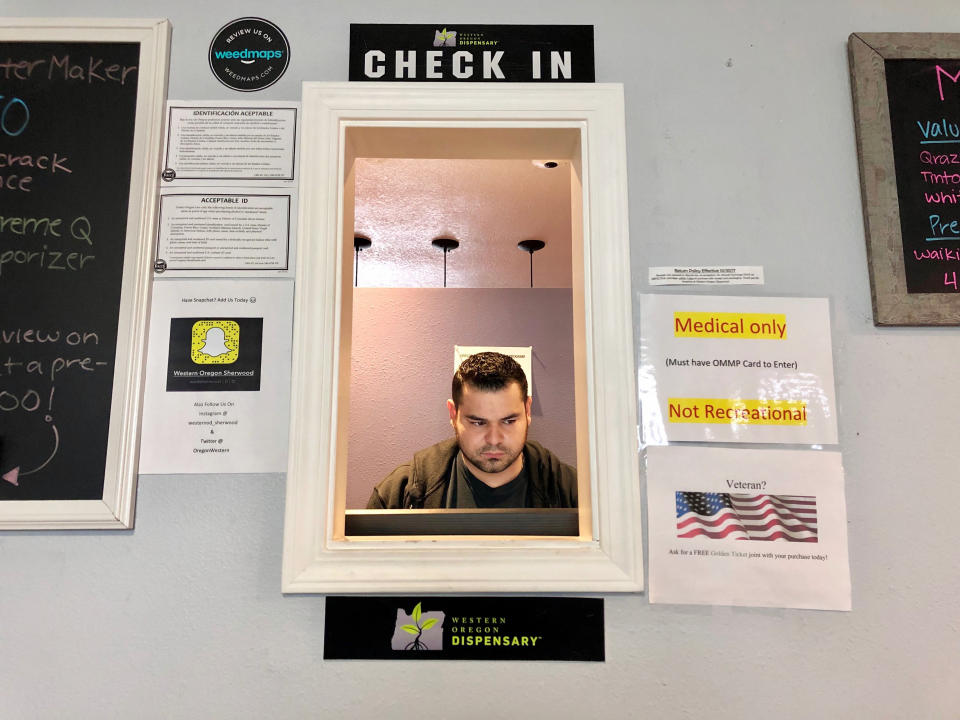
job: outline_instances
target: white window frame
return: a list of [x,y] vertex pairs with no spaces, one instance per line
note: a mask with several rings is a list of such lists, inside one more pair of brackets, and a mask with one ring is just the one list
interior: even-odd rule
[[[437,84],[365,83],[304,83],[298,262],[295,308],[290,446],[287,486],[282,588],[286,593],[541,592],[641,591],[643,582],[637,415],[631,306],[623,92],[620,84]],[[343,535],[346,435],[343,429],[350,368],[341,358],[349,346],[343,289],[352,285],[352,253],[345,250],[354,230],[343,222],[352,215],[352,198],[345,190],[351,163],[347,128],[379,126],[391,127],[484,128],[578,128],[580,141],[574,163],[582,205],[582,234],[574,233],[574,324],[581,329],[574,352],[585,384],[578,396],[578,471],[589,480],[580,496],[580,537],[559,538],[505,536],[357,538]]]

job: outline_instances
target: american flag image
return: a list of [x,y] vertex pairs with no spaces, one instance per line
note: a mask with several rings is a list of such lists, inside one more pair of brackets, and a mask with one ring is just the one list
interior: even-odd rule
[[794,542],[818,542],[816,496],[738,494],[730,493],[688,492],[676,491],[677,537],[682,538],[737,539],[746,540],[782,540]]

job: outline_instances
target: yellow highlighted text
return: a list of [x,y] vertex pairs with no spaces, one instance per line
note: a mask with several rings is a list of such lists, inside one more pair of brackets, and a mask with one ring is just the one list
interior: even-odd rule
[[714,312],[674,312],[674,336],[681,337],[763,339],[786,340],[787,327],[785,314]]
[[807,403],[803,401],[772,401],[751,399],[697,398],[668,398],[668,420],[672,423],[775,425],[807,425]]

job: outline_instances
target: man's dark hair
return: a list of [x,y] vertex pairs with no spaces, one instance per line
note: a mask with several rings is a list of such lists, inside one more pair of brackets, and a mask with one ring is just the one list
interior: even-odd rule
[[494,352],[482,352],[472,355],[463,361],[453,376],[452,385],[452,398],[455,406],[459,407],[462,397],[465,382],[480,391],[499,391],[512,382],[518,382],[525,402],[528,396],[528,386],[525,374],[520,365],[510,356]]

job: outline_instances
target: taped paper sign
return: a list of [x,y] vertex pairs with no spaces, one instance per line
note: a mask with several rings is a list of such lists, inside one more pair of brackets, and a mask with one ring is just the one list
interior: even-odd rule
[[657,266],[648,268],[648,280],[651,286],[666,285],[764,285],[764,275],[763,266]]
[[455,345],[454,350],[454,372],[458,369],[463,360],[475,354],[482,352],[495,352],[512,357],[521,367],[527,379],[529,396],[533,398],[532,357],[532,346],[520,347],[467,346]]
[[718,297],[675,295],[642,295],[641,300],[641,361],[639,381],[644,442],[650,446],[680,441],[836,444],[837,425],[828,301],[820,298]]
[[830,451],[714,448],[671,446],[646,449],[649,544],[649,590],[651,603],[690,603],[851,610],[851,594],[847,542],[847,520],[840,453]]

